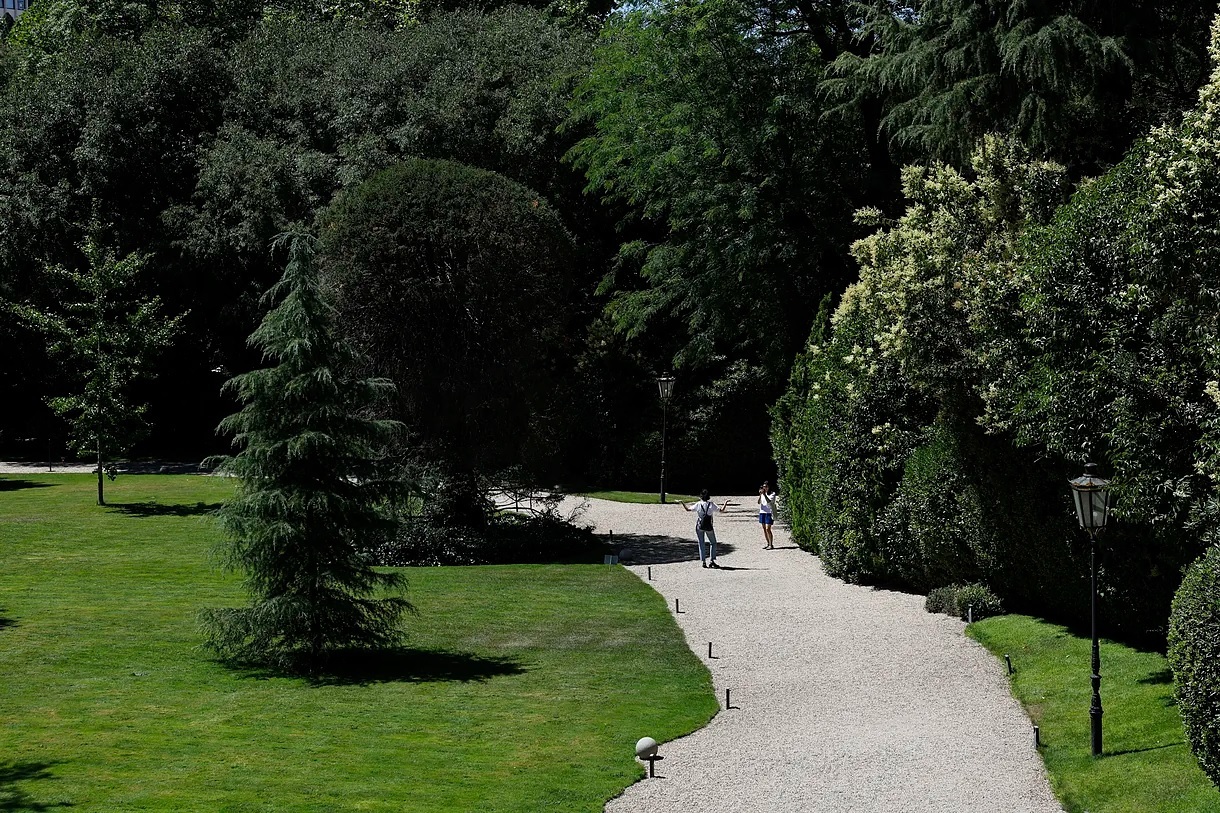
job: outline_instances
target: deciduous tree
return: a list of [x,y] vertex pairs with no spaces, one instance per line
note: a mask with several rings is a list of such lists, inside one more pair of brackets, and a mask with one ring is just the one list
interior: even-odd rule
[[132,385],[153,375],[155,356],[172,342],[183,316],[165,317],[158,297],[146,295],[142,276],[148,257],[136,253],[120,258],[90,239],[80,248],[87,267],[80,272],[64,266],[50,266],[46,272],[58,282],[63,302],[61,311],[42,311],[30,306],[19,306],[16,311],[49,340],[52,357],[64,362],[67,378],[74,383],[72,394],[49,397],[48,402],[57,415],[70,420],[70,446],[81,456],[97,456],[97,505],[104,505],[104,473],[106,462],[127,451],[146,430],[144,418],[147,406],[138,400]]

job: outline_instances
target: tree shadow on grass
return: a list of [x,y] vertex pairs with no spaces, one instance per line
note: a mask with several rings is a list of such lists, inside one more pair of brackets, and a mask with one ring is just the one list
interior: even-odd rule
[[1118,756],[1127,754],[1140,753],[1177,747],[1188,745],[1185,740],[1179,741],[1152,746],[1112,751],[1105,751],[1103,756]]
[[144,518],[153,517],[166,517],[171,516],[178,517],[199,516],[213,513],[221,507],[221,503],[170,504],[163,504],[155,502],[139,502],[137,503],[116,503],[109,506],[112,510],[125,515]]
[[1151,672],[1145,677],[1138,680],[1139,684],[1152,685],[1170,684],[1173,683],[1173,674],[1171,669],[1168,668]]
[[[355,650],[335,653],[324,667],[306,678],[311,684],[321,686],[367,685],[380,683],[483,682],[493,678],[523,674],[527,669],[517,660],[504,657],[488,657],[467,653],[403,647],[384,651]],[[281,671],[246,667],[244,676],[257,679],[286,676]]]
[[34,801],[17,783],[53,779],[50,770],[54,763],[36,763],[0,762],[0,813],[33,813],[74,806],[69,802],[46,803]]
[[0,617],[0,631],[17,625],[17,620],[1,616]]
[[[698,549],[695,540],[659,535],[615,534],[614,539],[615,546],[620,552],[624,549],[630,551],[630,556],[621,558],[624,564],[643,565],[665,564],[698,560]],[[733,553],[736,547],[727,543],[717,543],[717,556]]]
[[38,482],[20,479],[0,479],[0,492],[4,492],[35,488],[53,487],[55,485],[51,483]]
[[324,685],[358,685],[393,682],[483,682],[496,677],[518,675],[527,671],[516,659],[502,657],[489,657],[466,653],[405,647],[387,651],[355,651],[336,655],[325,671],[313,678],[313,682]]

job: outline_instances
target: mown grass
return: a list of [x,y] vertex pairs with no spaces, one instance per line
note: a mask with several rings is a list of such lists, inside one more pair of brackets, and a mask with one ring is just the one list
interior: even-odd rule
[[194,476],[123,476],[107,487],[108,508],[96,507],[91,476],[47,475],[0,480],[0,810],[154,811],[594,811],[643,774],[631,751],[640,735],[669,740],[704,725],[718,708],[707,671],[689,650],[659,595],[621,568],[601,566],[519,566],[411,569],[409,597],[418,607],[404,651],[374,663],[352,664],[318,681],[237,671],[210,660],[201,649],[195,614],[204,607],[240,604],[245,599],[236,576],[219,573],[207,556],[218,535],[207,511],[228,497],[231,482]]
[[1074,636],[1065,628],[1025,616],[1013,615],[982,620],[968,627],[968,633],[1000,658],[1010,654],[1015,671],[1012,679],[1013,691],[1040,729],[1043,756],[1056,793],[1069,813],[1202,813],[1220,812],[1220,792],[1202,773],[1189,750],[1174,700],[1171,672],[1163,655],[1138,651],[1110,641],[1102,641],[1103,756],[1092,758],[1090,740],[1090,639]]
[[[580,496],[624,503],[643,504],[660,504],[660,497],[658,492],[647,493],[643,492],[615,491],[589,491],[578,494]],[[680,502],[694,502],[700,499],[696,496],[666,493],[667,504],[676,504]]]

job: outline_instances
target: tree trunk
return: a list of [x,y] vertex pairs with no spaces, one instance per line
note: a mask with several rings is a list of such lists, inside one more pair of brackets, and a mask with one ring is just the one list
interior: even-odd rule
[[97,503],[100,507],[105,505],[104,496],[104,489],[103,480],[104,474],[100,443],[98,449],[97,474]]

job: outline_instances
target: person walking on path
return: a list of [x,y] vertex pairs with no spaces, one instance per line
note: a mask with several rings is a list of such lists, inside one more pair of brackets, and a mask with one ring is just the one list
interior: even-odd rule
[[[719,569],[716,559],[716,537],[713,520],[713,515],[718,512],[726,510],[729,502],[727,498],[721,507],[711,500],[709,490],[705,489],[701,491],[701,499],[693,509],[685,502],[680,503],[687,512],[694,510],[697,516],[695,530],[698,546],[699,556],[703,567]],[[708,544],[706,551],[710,555],[705,557],[705,536]]]
[[764,549],[769,550],[774,549],[772,527],[774,519],[773,511],[777,494],[770,490],[768,482],[764,482],[760,488],[758,497],[759,513],[759,522],[762,527],[765,542]]

